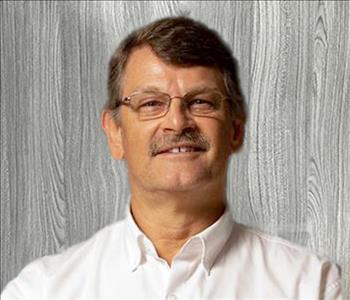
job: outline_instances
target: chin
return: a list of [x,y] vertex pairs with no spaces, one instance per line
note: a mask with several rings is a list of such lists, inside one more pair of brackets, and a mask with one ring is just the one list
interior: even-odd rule
[[213,181],[212,177],[207,174],[196,174],[196,177],[192,174],[186,174],[182,173],[175,177],[175,173],[170,176],[166,176],[158,182],[154,182],[155,184],[155,189],[164,191],[173,192],[184,192],[193,190],[197,188],[201,188],[209,183]]

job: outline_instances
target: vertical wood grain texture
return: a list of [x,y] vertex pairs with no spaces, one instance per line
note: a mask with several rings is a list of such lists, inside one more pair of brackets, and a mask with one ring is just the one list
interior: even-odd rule
[[63,135],[61,82],[62,78],[60,22],[57,3],[39,2],[35,3],[25,2],[2,3],[1,2],[1,273],[2,285],[31,260],[46,253],[53,253],[66,246],[66,229],[65,225],[66,205],[64,194],[63,159],[64,150]]
[[234,216],[238,221],[281,236],[308,247],[321,255],[325,255],[342,266],[344,299],[350,298],[350,201],[350,42],[349,23],[350,7],[347,1],[312,2],[270,1],[121,1],[27,2],[1,2],[1,278],[1,288],[34,258],[57,252],[90,236],[100,228],[123,217],[129,194],[126,165],[113,160],[109,154],[100,123],[101,108],[106,100],[107,65],[111,54],[121,39],[131,30],[164,16],[186,14],[216,29],[228,43],[238,61],[242,88],[249,110],[244,149],[232,157],[229,170],[227,193]]

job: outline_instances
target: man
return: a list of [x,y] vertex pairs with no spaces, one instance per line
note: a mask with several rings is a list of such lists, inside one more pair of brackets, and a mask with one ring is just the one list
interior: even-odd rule
[[239,149],[243,141],[245,110],[237,79],[235,64],[229,50],[215,33],[202,24],[183,17],[161,19],[129,35],[121,44],[111,59],[108,85],[109,100],[102,114],[102,125],[107,137],[111,153],[115,159],[123,159],[127,162],[131,196],[127,218],[100,231],[87,241],[73,247],[61,254],[40,259],[27,266],[5,289],[3,298],[106,298],[215,299],[219,298],[236,299],[258,298],[263,299],[281,298],[296,299],[334,299],[340,296],[340,280],[337,267],[302,248],[282,240],[247,228],[233,222],[225,200],[226,173],[230,155]]

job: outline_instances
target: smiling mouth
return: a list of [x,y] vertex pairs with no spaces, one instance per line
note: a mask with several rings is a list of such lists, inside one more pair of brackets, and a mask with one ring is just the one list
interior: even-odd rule
[[167,149],[163,151],[161,151],[156,155],[161,154],[171,153],[174,154],[184,153],[195,152],[204,152],[204,149],[197,147],[175,147],[173,148]]

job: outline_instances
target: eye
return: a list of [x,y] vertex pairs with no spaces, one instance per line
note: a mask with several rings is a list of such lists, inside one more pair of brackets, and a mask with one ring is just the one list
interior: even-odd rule
[[207,100],[199,98],[195,98],[189,102],[189,106],[191,107],[206,108],[214,108],[215,106],[212,100]]
[[162,110],[166,107],[166,103],[161,99],[153,98],[146,98],[139,102],[137,106],[137,110],[142,113],[145,112],[153,112],[157,111]]
[[164,103],[158,100],[146,100],[148,101],[143,101],[145,102],[141,103],[141,107],[151,107],[160,106],[164,105]]

